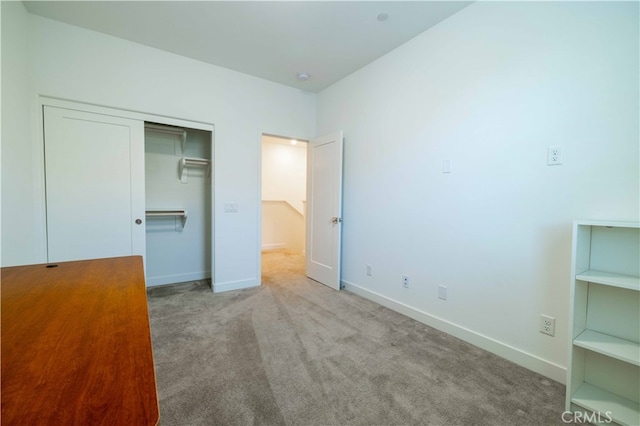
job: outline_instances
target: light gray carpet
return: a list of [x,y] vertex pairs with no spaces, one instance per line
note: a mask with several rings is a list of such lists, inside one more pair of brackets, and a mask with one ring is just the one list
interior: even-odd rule
[[161,425],[530,425],[563,425],[564,386],[473,346],[346,291],[335,291],[304,277],[302,257],[283,250],[263,255],[263,287],[213,295],[205,282],[155,288],[148,291],[151,325],[160,404]]

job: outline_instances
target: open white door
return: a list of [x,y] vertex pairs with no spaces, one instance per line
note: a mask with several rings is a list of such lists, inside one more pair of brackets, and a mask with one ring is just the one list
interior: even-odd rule
[[45,167],[47,224],[48,261],[52,262],[132,255],[145,255],[144,130],[142,121],[54,107],[44,106]]
[[306,272],[307,276],[334,289],[340,289],[340,260],[341,236],[342,166],[343,144],[342,132],[332,134],[318,138],[309,142],[307,152],[307,201]]

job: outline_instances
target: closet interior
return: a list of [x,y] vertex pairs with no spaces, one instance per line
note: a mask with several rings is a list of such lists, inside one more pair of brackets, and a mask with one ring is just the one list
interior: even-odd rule
[[170,126],[145,122],[145,199],[146,221],[146,266],[147,286],[163,285],[182,282],[212,279],[212,186],[211,182],[213,162],[212,157],[212,132],[203,130]]

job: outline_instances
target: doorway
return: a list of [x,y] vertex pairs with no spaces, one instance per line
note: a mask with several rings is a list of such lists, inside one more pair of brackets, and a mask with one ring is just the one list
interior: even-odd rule
[[286,259],[291,268],[303,270],[305,266],[304,255],[305,247],[307,172],[307,141],[293,138],[262,134],[262,214],[261,257],[263,282],[269,282],[264,278],[278,273],[271,270],[277,265],[283,263],[273,259]]
[[212,277],[212,231],[213,227],[212,202],[213,192],[211,187],[213,131],[145,122],[145,192],[146,214],[146,278],[148,286],[173,284],[191,281],[210,281]]

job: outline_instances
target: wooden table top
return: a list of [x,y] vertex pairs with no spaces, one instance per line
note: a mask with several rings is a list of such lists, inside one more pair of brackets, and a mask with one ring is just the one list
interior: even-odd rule
[[55,267],[46,264],[1,268],[1,425],[154,425],[158,423],[159,415],[142,258],[138,256],[57,263]]

